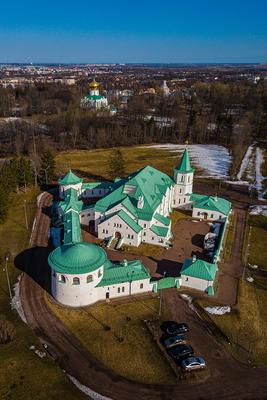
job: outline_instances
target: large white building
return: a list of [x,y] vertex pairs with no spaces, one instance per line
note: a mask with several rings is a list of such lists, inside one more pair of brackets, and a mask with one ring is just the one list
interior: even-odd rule
[[[148,243],[168,247],[172,238],[170,214],[174,208],[191,209],[194,218],[216,221],[225,221],[231,209],[231,202],[218,197],[206,196],[193,193],[193,186],[194,170],[191,166],[188,153],[186,148],[179,164],[174,170],[174,174],[172,178],[152,167],[147,166],[131,174],[126,178],[117,178],[113,183],[101,182],[85,183],[70,170],[65,177],[59,181],[59,193],[62,200],[58,206],[58,214],[63,216],[66,211],[72,209],[79,214],[81,225],[90,226],[100,239],[110,243],[115,242],[118,249],[123,244],[134,246],[138,246],[142,243]],[[87,204],[90,199],[90,205]]]

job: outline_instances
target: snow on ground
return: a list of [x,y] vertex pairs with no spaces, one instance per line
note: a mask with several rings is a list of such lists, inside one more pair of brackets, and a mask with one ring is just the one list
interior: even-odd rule
[[250,216],[251,215],[262,215],[267,217],[267,206],[263,206],[258,205],[254,206],[251,206]]
[[185,148],[187,148],[193,165],[199,168],[205,172],[202,176],[207,177],[211,177],[216,178],[225,179],[229,178],[229,172],[232,160],[232,158],[229,153],[228,149],[222,146],[216,145],[200,145],[202,144],[191,145],[167,144],[160,144],[148,146],[145,147],[164,149],[162,150],[168,150],[173,153],[182,154]]
[[111,398],[103,396],[100,394],[99,394],[86,386],[82,384],[74,377],[68,374],[67,375],[68,377],[76,387],[86,395],[90,397],[91,399],[96,400],[112,400]]
[[23,310],[21,302],[19,293],[20,291],[20,284],[21,274],[18,278],[18,282],[14,284],[13,289],[15,294],[14,295],[11,301],[11,308],[16,310],[19,315],[21,319],[24,323],[27,323],[26,317]]
[[249,146],[242,160],[241,164],[240,169],[237,175],[237,180],[240,181],[245,172],[248,167],[249,161],[251,157],[254,145],[255,144],[253,144]]
[[265,179],[261,172],[261,167],[264,162],[264,158],[262,148],[261,150],[258,146],[256,149],[255,172],[256,174],[256,179],[255,188],[257,189],[258,193],[258,198],[259,200],[263,200],[264,199],[263,197],[265,192],[263,184],[263,180]]
[[[237,179],[236,184],[250,184],[251,188],[255,188],[258,193],[258,200],[264,200],[264,194],[266,193],[266,189],[263,182],[265,178],[262,174],[261,169],[262,165],[264,162],[264,157],[263,150],[259,147],[254,143],[249,146],[241,163],[240,169],[237,175]],[[243,178],[247,180],[240,180]]]
[[231,312],[231,307],[229,306],[215,306],[213,307],[205,307],[204,309],[207,313],[217,315],[223,315]]

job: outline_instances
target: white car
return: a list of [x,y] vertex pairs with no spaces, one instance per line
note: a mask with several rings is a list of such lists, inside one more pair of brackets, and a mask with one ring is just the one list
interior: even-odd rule
[[204,359],[200,357],[189,357],[181,361],[181,367],[185,370],[189,371],[197,369],[201,369],[206,367],[206,364]]

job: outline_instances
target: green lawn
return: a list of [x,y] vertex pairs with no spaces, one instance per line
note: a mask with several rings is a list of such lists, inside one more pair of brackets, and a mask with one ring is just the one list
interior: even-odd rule
[[[47,295],[47,303],[52,310],[76,336],[89,351],[93,355],[105,365],[113,370],[117,373],[130,379],[141,382],[157,384],[162,383],[175,383],[175,375],[165,358],[157,346],[151,334],[146,327],[144,320],[157,315],[159,308],[159,297],[144,299],[137,298],[133,301],[125,303],[124,301],[98,304],[80,309],[65,308],[55,304]],[[109,326],[111,330],[105,330],[104,326]],[[119,340],[120,337],[124,339],[121,343]]]
[[[214,315],[202,313],[209,322],[213,323],[230,339],[231,345],[226,344],[227,348],[235,357],[244,362],[252,361],[252,364],[259,365],[266,365],[267,361],[267,291],[258,288],[255,284],[244,281],[240,281],[239,287],[238,304],[232,308],[232,312],[222,315]],[[210,304],[205,300],[198,300],[197,303],[202,307],[215,304]]]
[[231,256],[233,243],[234,240],[235,228],[235,227],[237,219],[235,212],[233,212],[230,217],[230,221],[227,229],[226,236],[227,234],[226,239],[224,250],[224,261],[228,262]]
[[250,246],[249,251],[248,262],[253,265],[258,265],[259,268],[267,271],[267,245],[266,247],[267,239],[267,218],[263,216],[249,216],[249,224],[252,228],[251,227]]
[[[64,173],[70,168],[86,178],[94,180],[94,176],[99,176],[108,179],[107,162],[112,151],[112,149],[99,149],[97,150],[79,150],[63,152],[59,153],[56,158],[57,169],[60,175]],[[173,174],[173,168],[179,164],[179,156],[170,152],[167,150],[145,147],[131,147],[122,147],[121,149],[124,159],[125,159],[126,173],[132,172],[147,165],[152,166],[172,176]]]
[[[54,361],[48,356],[43,359],[40,358],[28,348],[33,345],[42,350],[38,340],[31,330],[21,321],[16,311],[11,310],[9,302],[7,287],[6,276],[2,267],[0,270],[0,312],[14,327],[16,332],[14,340],[7,344],[0,345],[1,362],[0,365],[0,399],[12,399],[27,400],[31,398],[35,400],[56,399],[63,397],[67,400],[82,399],[86,398],[72,385]],[[33,190],[28,190],[26,194],[22,193],[12,195],[8,219],[4,224],[0,225],[0,250],[1,262],[3,266],[3,255],[8,251],[12,254],[12,259],[8,266],[9,274],[12,285],[16,282],[20,271],[15,268],[13,262],[14,257],[21,251],[28,247],[30,232],[26,230],[24,218],[23,201],[26,200],[28,217],[31,227],[35,212],[37,191]]]

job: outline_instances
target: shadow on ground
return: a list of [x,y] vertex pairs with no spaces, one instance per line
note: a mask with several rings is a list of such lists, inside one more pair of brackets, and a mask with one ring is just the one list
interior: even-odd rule
[[46,291],[50,294],[51,280],[51,271],[47,261],[48,256],[50,251],[50,247],[33,247],[23,251],[16,256],[14,262],[15,266],[21,271],[26,273],[29,276],[40,286]]

